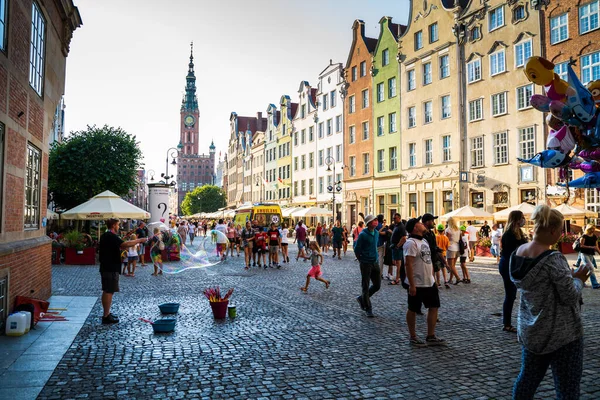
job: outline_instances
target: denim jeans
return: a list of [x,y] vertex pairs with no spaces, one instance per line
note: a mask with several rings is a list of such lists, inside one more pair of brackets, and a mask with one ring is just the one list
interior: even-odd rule
[[591,266],[592,267],[591,272],[590,279],[593,287],[597,287],[599,284],[597,280],[597,278],[595,274],[595,270],[597,267],[595,259],[593,255],[585,254],[581,252],[580,252],[576,263],[578,268],[579,268],[582,262]]
[[529,352],[524,346],[522,350],[522,364],[520,373],[515,382],[513,389],[513,399],[520,400],[534,399],[535,393],[537,389],[544,377],[549,366],[551,367],[554,380],[556,394],[556,398],[561,400],[574,399],[579,399],[580,395],[580,382],[583,370],[583,339],[578,339],[549,354],[536,354]]
[[511,322],[513,306],[516,298],[517,293],[517,289],[514,283],[511,281],[509,267],[510,259],[506,257],[501,257],[499,264],[499,271],[502,277],[504,285],[505,292],[505,296],[503,306],[503,323],[505,327],[512,326]]
[[367,311],[373,310],[370,301],[370,297],[380,289],[381,283],[381,270],[377,262],[361,262],[360,267],[362,282],[362,300],[365,307]]

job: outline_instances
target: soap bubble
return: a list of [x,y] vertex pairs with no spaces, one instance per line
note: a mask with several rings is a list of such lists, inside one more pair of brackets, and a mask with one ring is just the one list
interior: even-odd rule
[[204,268],[216,265],[223,261],[223,255],[225,254],[229,241],[226,235],[220,231],[214,230],[210,230],[206,236],[197,237],[193,246],[186,246],[182,244],[178,234],[172,231],[168,233],[172,236],[169,246],[165,241],[165,249],[168,251],[173,250],[176,245],[179,249],[179,261],[167,262],[163,263],[162,272],[169,274],[177,274],[190,269],[195,269]]
[[160,232],[169,232],[169,230],[168,226],[161,222],[154,222],[147,224],[148,231],[150,236],[154,235],[154,228],[158,228]]

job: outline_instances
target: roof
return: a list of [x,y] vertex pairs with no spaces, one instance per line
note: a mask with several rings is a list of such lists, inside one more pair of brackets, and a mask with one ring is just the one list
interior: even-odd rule
[[315,106],[317,101],[317,95],[318,89],[316,88],[311,88],[311,92],[310,95],[313,106]]
[[394,36],[397,41],[399,39],[398,38],[402,36],[402,34],[406,31],[407,27],[406,25],[398,24],[390,22],[389,27],[391,32]]
[[364,22],[359,19],[354,21],[352,28],[353,32],[353,39],[348,57],[345,68],[349,68],[352,57],[356,43],[359,37],[362,39],[370,53],[373,53],[377,45],[378,41],[377,39],[369,38],[365,36],[365,31]]
[[378,41],[378,39],[366,37],[364,39],[366,47],[370,53],[373,53],[377,45]]
[[298,109],[299,104],[297,103],[291,103],[291,114],[292,120],[296,114],[296,113]]
[[241,131],[245,132],[248,130],[252,131],[250,132],[255,132],[257,128],[257,118],[255,117],[248,117],[238,116],[238,132]]

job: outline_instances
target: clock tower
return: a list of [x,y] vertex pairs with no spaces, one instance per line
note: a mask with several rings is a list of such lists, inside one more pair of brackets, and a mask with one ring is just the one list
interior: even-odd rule
[[182,101],[180,116],[180,143],[183,146],[180,151],[183,155],[194,155],[199,153],[199,130],[198,125],[199,114],[198,103],[196,93],[196,81],[193,58],[193,44],[192,42],[188,73],[186,79],[185,95]]

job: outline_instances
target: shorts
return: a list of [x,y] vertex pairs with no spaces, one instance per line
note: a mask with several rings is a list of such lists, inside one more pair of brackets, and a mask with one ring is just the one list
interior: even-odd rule
[[340,240],[333,240],[333,248],[336,249],[341,249],[342,247],[342,241]]
[[281,243],[281,247],[288,247],[288,243]]
[[321,268],[320,265],[315,265],[317,266],[312,266],[307,275],[310,277],[317,278],[322,276]]
[[467,257],[465,256],[461,256],[460,259],[460,263],[465,263],[467,259]]
[[138,256],[128,256],[128,261],[131,262],[136,261],[138,258]]
[[438,260],[436,261],[435,261],[433,265],[434,269],[434,272],[438,272],[443,269],[443,265],[442,261]]
[[162,256],[159,252],[158,254],[151,254],[151,258],[154,264],[155,263],[162,264]]
[[228,238],[229,243],[235,243],[235,238]]
[[277,254],[278,248],[278,246],[276,245],[270,245],[268,249],[269,249],[269,254]]
[[398,248],[394,246],[394,248],[392,248],[392,260],[395,261],[401,261],[403,258],[403,250],[402,248]]
[[305,245],[305,242],[303,241],[299,241],[297,242],[298,248],[298,250],[300,250],[304,249]]
[[227,243],[217,243],[216,246],[217,252],[225,252],[227,247]]
[[453,259],[458,257],[459,251],[457,251],[447,250],[447,259]]
[[101,280],[102,288],[103,292],[108,293],[112,293],[119,292],[119,272],[111,272],[103,271],[100,272],[101,276]]
[[469,241],[469,248],[471,249],[475,249],[476,243],[478,242],[474,241]]
[[440,308],[440,302],[438,289],[436,283],[431,287],[416,287],[416,296],[411,296],[408,293],[408,309],[413,312],[419,312],[423,304],[427,309],[434,308]]

